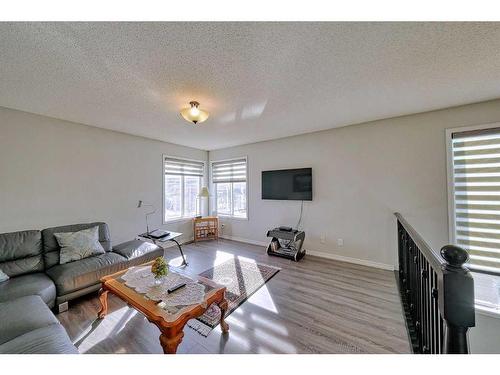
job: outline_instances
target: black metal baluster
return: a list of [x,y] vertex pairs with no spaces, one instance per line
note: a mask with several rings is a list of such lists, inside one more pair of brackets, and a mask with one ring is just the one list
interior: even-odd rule
[[430,353],[435,354],[435,337],[434,316],[435,318],[434,303],[433,291],[434,285],[434,274],[435,274],[433,269],[430,265],[429,273],[430,303]]
[[425,258],[421,252],[420,256],[421,260],[421,278],[422,300],[422,353],[426,354],[428,345],[427,340],[427,302],[426,297],[427,299],[426,276],[426,262]]
[[428,286],[427,284],[428,280],[427,273],[428,272],[427,268],[428,264],[423,254],[421,254],[422,268],[421,274],[422,280],[422,317],[423,339],[422,338],[423,346],[423,353],[427,354],[429,350],[429,339],[428,330],[429,326],[428,321],[428,314],[429,310],[428,301]]
[[410,250],[408,262],[409,262],[410,274],[410,292],[411,302],[410,304],[411,316],[414,327],[417,340],[418,345],[418,329],[416,326],[416,310],[415,275],[415,265],[413,261],[413,257],[415,252],[413,241],[412,242],[410,238]]
[[413,308],[413,273],[412,264],[410,260],[412,255],[412,248],[411,241],[412,240],[408,239],[408,250],[407,257],[406,261],[408,270],[408,287],[407,292],[406,290],[409,306],[412,325],[414,323]]
[[439,298],[440,298],[439,294],[437,278],[437,273],[436,275],[435,286],[436,302],[435,300],[436,306],[436,320],[437,342],[437,354],[441,354],[442,352],[442,320],[439,309]]
[[425,340],[424,335],[424,312],[423,307],[424,291],[422,286],[423,282],[422,276],[423,264],[423,258],[419,248],[418,259],[417,258],[418,271],[418,276],[419,284],[418,282],[419,292],[419,299],[418,303],[420,308],[419,309],[420,336],[421,353],[425,352],[424,351]]
[[420,276],[419,253],[420,251],[416,245],[415,248],[415,252],[413,258],[414,265],[415,269],[415,303],[416,323],[418,335],[419,352],[422,353],[421,329],[421,321],[420,310],[421,306],[420,301],[420,296],[421,292],[420,287]]
[[432,345],[433,335],[432,316],[433,312],[432,311],[432,276],[433,270],[430,264],[428,264],[427,282],[428,292],[428,337],[429,353],[432,354]]
[[415,353],[468,353],[467,330],[474,325],[474,298],[473,281],[468,270],[462,266],[466,260],[467,254],[465,250],[455,246],[444,246],[440,256],[431,249],[419,235],[400,215],[396,214],[398,218],[398,241],[399,281],[401,297],[404,308],[412,346]]
[[440,353],[443,353],[443,349],[444,345],[443,341],[444,339],[444,331],[443,320],[441,315],[439,312],[439,321],[440,339]]

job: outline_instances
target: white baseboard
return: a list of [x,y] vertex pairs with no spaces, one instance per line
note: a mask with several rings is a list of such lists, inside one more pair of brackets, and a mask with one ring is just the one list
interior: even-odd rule
[[375,268],[393,271],[395,270],[395,266],[391,265],[377,262],[361,259],[350,257],[343,256],[335,254],[320,252],[307,250],[307,254],[314,256],[345,262],[361,265]]
[[218,236],[221,238],[235,241],[240,242],[261,246],[267,247],[268,243],[269,242],[264,242],[251,240],[244,238],[232,236],[222,235],[224,236]]
[[[319,257],[329,259],[351,263],[370,267],[387,270],[394,271],[396,266],[387,264],[361,259],[350,257],[329,253],[314,251],[307,249],[306,252],[310,255]],[[260,246],[267,247],[268,243],[266,242],[251,240],[244,238],[224,235],[219,237],[226,239]]]

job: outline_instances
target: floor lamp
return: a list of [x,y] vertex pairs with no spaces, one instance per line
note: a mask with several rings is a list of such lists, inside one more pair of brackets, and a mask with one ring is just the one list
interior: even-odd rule
[[153,210],[151,212],[147,212],[145,215],[146,219],[147,234],[149,235],[149,233],[148,216],[154,214],[156,211],[155,207],[151,204],[145,203],[144,201],[140,200],[139,201],[137,207],[137,208],[146,207],[151,207]]
[[202,188],[199,194],[198,195],[200,207],[200,215],[203,216],[202,207],[203,209],[202,202],[203,202],[202,199],[206,197],[208,202],[209,195],[209,191],[207,187],[202,187]]

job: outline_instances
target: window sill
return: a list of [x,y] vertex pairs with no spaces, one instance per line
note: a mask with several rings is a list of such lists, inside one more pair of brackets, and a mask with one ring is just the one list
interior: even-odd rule
[[232,220],[243,221],[247,221],[249,220],[247,216],[246,218],[233,216],[228,215],[216,214],[220,219],[225,220]]
[[498,309],[491,308],[476,304],[475,306],[475,310],[478,314],[494,318],[500,319],[500,310]]
[[476,273],[472,271],[472,275],[474,280],[474,289],[476,300],[475,308],[477,313],[479,314],[496,318],[500,318],[500,277],[488,274]]
[[163,224],[165,225],[174,223],[183,222],[192,221],[194,217],[183,217],[185,218],[180,218],[172,219],[165,221],[164,219]]

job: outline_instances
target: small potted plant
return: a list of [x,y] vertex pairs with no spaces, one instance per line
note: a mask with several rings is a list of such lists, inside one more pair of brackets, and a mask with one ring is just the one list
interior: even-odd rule
[[151,267],[151,271],[154,276],[155,280],[155,285],[157,285],[161,284],[162,280],[168,273],[168,268],[166,263],[163,257],[160,257],[156,258]]

